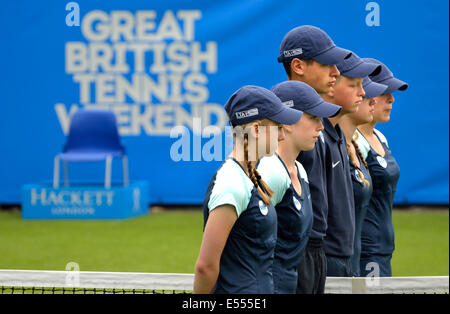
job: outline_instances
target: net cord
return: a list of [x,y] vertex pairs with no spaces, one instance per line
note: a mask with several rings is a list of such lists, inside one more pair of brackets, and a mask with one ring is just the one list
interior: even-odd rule
[[[115,289],[169,290],[193,291],[194,274],[166,273],[108,272],[74,271],[45,271],[23,270],[0,270],[0,286],[9,287],[37,287],[70,288]],[[421,276],[418,277],[327,277],[325,288],[325,293],[338,294],[395,293],[449,293],[449,276]]]

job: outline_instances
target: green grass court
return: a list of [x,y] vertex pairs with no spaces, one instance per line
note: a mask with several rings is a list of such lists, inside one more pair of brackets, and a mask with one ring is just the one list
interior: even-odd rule
[[[0,269],[65,270],[66,263],[73,262],[79,263],[81,271],[184,273],[193,273],[195,262],[199,251],[202,235],[203,218],[201,210],[168,210],[154,213],[144,217],[121,221],[28,221],[22,220],[19,212],[0,211]],[[412,211],[396,210],[393,217],[396,236],[396,250],[393,257],[393,276],[449,276],[449,214],[448,210],[438,211]]]

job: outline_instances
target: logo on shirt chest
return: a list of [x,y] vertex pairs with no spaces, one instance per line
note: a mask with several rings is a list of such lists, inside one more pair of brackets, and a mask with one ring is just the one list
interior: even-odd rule
[[268,207],[261,199],[259,202],[259,208],[262,215],[266,216],[268,213]]
[[377,156],[377,158],[376,158],[381,167],[385,168],[387,167],[387,163],[385,159],[386,158],[384,158],[381,156]]
[[298,211],[302,210],[301,209],[301,204],[299,200],[294,196],[293,197],[293,201],[295,206]]
[[332,168],[335,168],[340,162],[340,160],[334,163],[332,163]]

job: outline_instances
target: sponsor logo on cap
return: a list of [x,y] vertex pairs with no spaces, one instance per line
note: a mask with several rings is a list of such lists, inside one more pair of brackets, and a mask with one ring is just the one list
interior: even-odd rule
[[302,48],[295,48],[297,49],[286,50],[288,51],[283,51],[284,58],[285,57],[290,57],[302,54],[303,52]]
[[254,109],[245,110],[247,111],[236,112],[236,117],[237,119],[241,119],[244,118],[258,115],[258,109],[256,108],[252,108]]
[[294,106],[294,102],[293,100],[289,100],[282,103],[282,104],[288,107],[292,107]]

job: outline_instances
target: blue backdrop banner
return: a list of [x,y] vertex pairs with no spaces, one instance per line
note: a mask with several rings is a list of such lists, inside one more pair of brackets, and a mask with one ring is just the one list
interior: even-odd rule
[[[257,85],[269,88],[287,78],[282,65],[277,62],[281,40],[290,29],[305,24],[318,26],[327,32],[337,45],[355,52],[361,57],[372,57],[383,61],[397,77],[409,83],[407,92],[397,92],[390,122],[377,126],[386,136],[401,169],[395,202],[399,204],[449,204],[448,170],[448,82],[448,1],[437,0],[423,1],[354,0],[348,1],[288,1],[267,0],[237,1],[175,0],[155,1],[133,0],[24,1],[3,2],[0,14],[0,26],[3,40],[0,52],[1,83],[0,130],[0,203],[20,203],[21,186],[52,179],[53,157],[63,149],[72,113],[83,108],[107,108],[116,112],[121,138],[129,156],[130,179],[149,181],[149,203],[170,204],[200,204],[212,175],[229,152],[226,115],[222,107],[231,94],[243,85]],[[104,164],[69,165],[70,178],[76,180],[99,181],[103,179]],[[120,168],[113,168],[113,179],[120,180]]]

